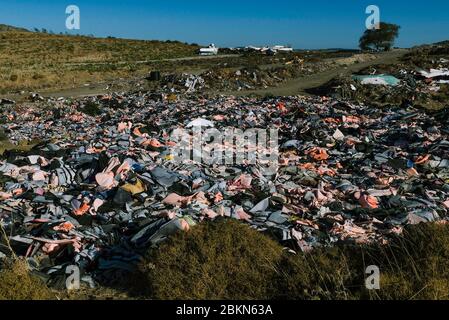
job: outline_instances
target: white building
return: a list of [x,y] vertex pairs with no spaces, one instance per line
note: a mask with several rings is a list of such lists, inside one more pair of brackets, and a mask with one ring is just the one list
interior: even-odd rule
[[207,48],[202,48],[199,50],[199,54],[203,56],[212,55],[217,55],[219,50],[214,44],[210,44]]

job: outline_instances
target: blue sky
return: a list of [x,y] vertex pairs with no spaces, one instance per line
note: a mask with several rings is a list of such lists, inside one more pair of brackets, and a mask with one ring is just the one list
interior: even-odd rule
[[375,4],[381,8],[381,21],[398,23],[402,28],[397,45],[405,47],[449,39],[449,0],[408,1],[402,0],[313,0],[238,0],[129,0],[125,1],[105,0],[42,0],[38,1],[24,0],[0,0],[0,23],[31,28],[35,27],[44,28],[58,32],[65,31],[65,8],[72,4],[77,5],[81,12],[81,29],[78,33],[141,39],[176,40],[206,44],[213,42],[220,46],[289,44],[297,48],[333,48],[337,47],[352,48],[357,47],[359,37],[364,30],[366,17],[365,10],[368,5]]

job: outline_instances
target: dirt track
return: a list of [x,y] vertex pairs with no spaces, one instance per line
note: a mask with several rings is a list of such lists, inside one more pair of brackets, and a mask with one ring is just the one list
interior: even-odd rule
[[[303,77],[290,80],[282,84],[278,87],[271,87],[266,89],[237,91],[221,92],[221,94],[228,95],[244,96],[249,95],[264,96],[268,94],[278,96],[303,95],[308,95],[304,90],[320,86],[335,77],[342,74],[351,74],[371,66],[381,64],[393,64],[398,62],[398,59],[407,53],[408,49],[398,49],[393,51],[379,54],[378,58],[369,61],[340,66],[323,72]],[[103,94],[110,91],[106,83],[100,83],[88,86],[50,92],[42,92],[44,96],[71,97],[78,97]],[[215,57],[195,57],[195,59],[212,59]],[[181,61],[186,60],[186,58],[176,60]]]
[[224,93],[227,94],[231,94],[239,96],[244,96],[250,94],[263,96],[267,94],[272,94],[276,96],[285,96],[301,94],[304,95],[308,95],[305,90],[317,87],[324,84],[339,75],[350,74],[354,73],[371,66],[381,64],[392,64],[397,63],[399,59],[409,51],[406,49],[398,49],[390,52],[383,53],[376,59],[370,61],[344,66],[308,76],[294,79],[287,82],[278,87],[257,90],[234,92]]

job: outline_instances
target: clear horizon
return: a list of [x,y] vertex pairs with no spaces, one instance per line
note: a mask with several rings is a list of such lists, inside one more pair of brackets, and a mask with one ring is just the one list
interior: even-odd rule
[[119,38],[150,40],[174,40],[205,45],[213,42],[220,47],[234,47],[250,45],[291,45],[296,49],[357,48],[358,40],[365,29],[365,21],[368,16],[365,12],[367,5],[376,4],[381,9],[381,21],[395,23],[401,26],[400,35],[396,43],[397,47],[408,47],[428,43],[432,43],[449,39],[449,2],[442,0],[432,0],[425,3],[410,3],[404,0],[390,1],[342,1],[318,0],[313,2],[280,0],[275,2],[246,0],[243,4],[235,0],[205,3],[199,0],[187,2],[176,0],[172,2],[132,0],[125,2],[100,0],[95,2],[84,0],[66,2],[66,1],[47,0],[37,1],[24,0],[3,2],[0,14],[0,23],[31,29],[42,28],[58,33],[68,31],[65,27],[66,14],[65,10],[68,5],[77,5],[81,12],[81,29],[68,32],[101,37],[113,36]]

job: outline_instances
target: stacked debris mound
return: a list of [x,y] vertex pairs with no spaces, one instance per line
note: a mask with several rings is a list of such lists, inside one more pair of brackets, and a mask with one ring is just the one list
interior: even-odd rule
[[308,89],[307,92],[314,95],[325,96],[329,96],[338,99],[342,99],[356,103],[364,103],[376,107],[391,107],[396,106],[407,107],[411,106],[431,110],[439,110],[448,106],[449,90],[449,83],[443,82],[436,83],[434,80],[421,76],[426,71],[408,73],[402,70],[402,73],[396,76],[381,74],[368,74],[349,76],[341,76],[333,79],[321,86],[316,88]]
[[236,70],[232,68],[214,68],[199,75],[187,74],[170,74],[163,77],[162,81],[158,83],[159,87],[163,92],[184,93],[204,92],[206,90],[225,90],[230,91],[253,90],[259,88],[273,87],[283,82],[286,77],[292,75],[282,74],[278,74],[279,72],[275,70],[268,71],[263,71],[257,68],[244,68]]
[[189,74],[181,73],[183,74],[171,74],[164,76],[160,84],[163,91],[167,92],[188,93],[192,93],[199,90],[203,89],[205,86],[205,80],[200,76]]
[[357,74],[349,76],[342,75],[331,80],[320,87],[309,89],[307,93],[323,96],[329,96],[339,99],[344,99],[357,103],[365,103],[376,107],[401,106],[405,107],[410,106],[432,110],[440,110],[448,106],[449,94],[449,46],[444,43],[439,45],[427,46],[416,48],[402,58],[397,64],[387,65],[380,64],[360,70]]
[[415,48],[401,59],[403,63],[409,66],[414,69],[429,70],[427,69],[446,67],[448,66],[449,58],[449,42],[445,41],[431,45],[427,45]]
[[[38,102],[19,113],[11,106],[2,107],[2,116],[11,120],[0,125],[11,143],[17,145],[22,141],[36,141],[30,149],[8,148],[0,158],[0,222],[8,241],[3,236],[0,251],[2,257],[10,255],[9,245],[18,256],[26,257],[30,265],[53,285],[62,285],[67,267],[75,265],[80,268],[83,281],[92,286],[97,282],[111,283],[133,270],[149,247],[156,246],[176,232],[187,231],[203,221],[223,217],[240,220],[277,238],[281,244],[292,249],[305,251],[338,243],[387,243],[391,235],[401,233],[405,225],[436,221],[447,222],[449,203],[449,144],[448,117],[443,113],[432,116],[413,108],[392,108],[376,109],[332,99],[290,97],[260,100],[251,98],[220,97],[213,99],[155,100],[151,93],[102,96],[71,101],[62,99]],[[269,128],[278,130],[279,148],[278,171],[265,176],[262,161],[227,164],[220,162],[177,161],[171,150],[178,142],[170,138],[175,129],[191,130],[193,127],[214,128],[221,132],[228,128],[248,129]],[[276,148],[272,144],[263,150],[274,154]],[[223,143],[225,149],[234,147]]]
[[404,81],[394,86],[387,83],[382,82],[383,73],[370,81],[365,79],[373,75],[358,77],[367,77],[362,80],[353,76],[340,76],[331,80],[320,87],[308,89],[307,92],[314,95],[325,96],[329,96],[338,99],[342,99],[356,103],[365,103],[377,107],[400,106],[405,107],[413,105],[417,95],[416,84],[412,79],[403,79]]
[[336,66],[332,63],[319,61],[307,62],[296,55],[288,59],[278,59],[271,64],[263,65],[256,64],[257,61],[247,61],[247,65],[243,67],[239,65],[223,63],[209,68],[205,71],[198,74],[176,73],[171,73],[163,75],[159,80],[153,71],[146,79],[146,84],[151,89],[155,91],[161,91],[165,93],[189,93],[211,91],[223,91],[234,92],[245,90],[265,89],[271,87],[276,87],[291,79],[301,77],[323,71]]
[[237,70],[225,68],[215,68],[205,73],[204,76],[212,88],[216,89],[233,90],[239,91],[244,90],[252,90],[264,86],[274,86],[276,81],[278,83],[283,80],[279,78],[276,79],[266,72],[263,72],[257,68],[244,68]]

